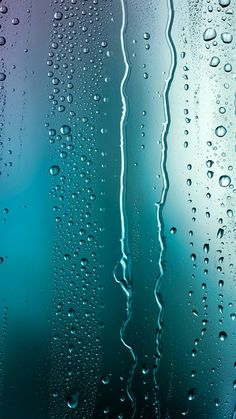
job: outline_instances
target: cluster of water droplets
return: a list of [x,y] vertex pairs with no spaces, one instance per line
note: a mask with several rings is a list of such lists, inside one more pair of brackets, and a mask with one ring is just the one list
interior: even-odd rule
[[73,411],[82,417],[92,415],[96,396],[96,386],[100,379],[98,364],[101,347],[99,338],[100,332],[104,326],[99,320],[101,284],[98,279],[98,272],[103,266],[97,259],[97,251],[100,247],[98,236],[103,230],[96,216],[97,197],[96,158],[103,160],[103,152],[99,148],[97,138],[101,134],[96,123],[102,111],[101,104],[107,103],[101,87],[105,82],[104,64],[109,58],[109,44],[102,34],[102,25],[111,17],[98,0],[80,2],[76,0],[55,2],[51,2],[52,22],[50,46],[47,63],[48,69],[50,112],[47,116],[46,127],[50,141],[52,165],[47,169],[52,181],[51,195],[56,232],[54,250],[54,264],[55,268],[54,283],[54,301],[55,315],[53,319],[53,350],[51,384],[51,400],[52,418]]

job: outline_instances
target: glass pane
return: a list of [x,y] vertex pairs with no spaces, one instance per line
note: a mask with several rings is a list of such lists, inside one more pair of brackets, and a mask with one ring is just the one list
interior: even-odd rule
[[192,419],[234,419],[236,382],[235,335],[235,163],[235,5],[233,0],[139,0],[93,0],[15,1],[0,1],[0,110],[0,196],[1,208],[0,259],[0,419],[51,419],[73,418],[88,419],[175,419],[186,416]]

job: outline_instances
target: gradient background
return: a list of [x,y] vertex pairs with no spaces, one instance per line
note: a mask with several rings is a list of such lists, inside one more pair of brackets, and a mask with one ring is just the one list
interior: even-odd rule
[[[163,211],[164,269],[161,296],[164,312],[160,346],[162,354],[157,376],[158,389],[154,380],[158,310],[154,289],[160,275],[159,264],[161,244],[158,240],[157,205],[161,197],[163,182],[161,170],[162,132],[165,119],[163,94],[171,63],[171,54],[165,33],[169,14],[168,1],[125,1],[126,15],[125,45],[130,71],[125,88],[128,110],[125,123],[126,199],[133,295],[132,316],[126,329],[126,342],[132,347],[137,359],[131,387],[137,406],[135,414],[126,390],[133,362],[129,351],[120,340],[120,328],[126,316],[126,296],[114,278],[114,270],[121,258],[120,179],[120,124],[122,109],[120,86],[125,69],[120,40],[122,9],[119,0],[55,1],[6,0],[0,3],[0,30],[7,42],[0,47],[1,70],[7,76],[0,84],[0,143],[1,151],[0,200],[1,204],[0,263],[0,419],[89,418],[125,419],[182,418],[233,419],[236,401],[235,337],[235,219],[226,215],[229,209],[235,213],[235,31],[234,2],[228,7],[221,7],[218,0],[174,1],[174,21],[172,35],[177,57],[176,68],[169,95],[170,125],[167,140],[166,168],[168,175],[169,187]],[[217,37],[207,43],[202,39],[207,27],[216,28]],[[226,189],[219,186],[220,175],[229,175],[232,183]],[[215,128],[220,125],[227,127],[227,134],[220,139],[215,134]],[[221,37],[222,32],[231,32],[234,40],[229,44],[224,44]],[[215,69],[209,65],[212,56],[219,56],[220,64]],[[59,175],[51,176],[50,169],[54,164],[60,168]],[[60,132],[63,125],[71,127],[68,135]],[[224,342],[218,338],[221,330],[228,334]],[[222,239],[216,238],[219,227],[225,231]],[[223,69],[227,62],[233,66],[229,74]],[[207,255],[202,248],[207,242],[210,249]],[[12,25],[12,18],[19,18],[19,25]],[[206,164],[208,160],[215,162],[209,170]],[[178,230],[173,236],[170,231],[173,226]],[[144,39],[144,32],[150,33],[150,39]],[[218,113],[223,105],[227,113]]]

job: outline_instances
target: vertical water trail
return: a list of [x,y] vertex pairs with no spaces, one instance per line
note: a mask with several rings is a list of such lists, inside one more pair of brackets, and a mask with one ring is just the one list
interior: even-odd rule
[[119,264],[121,265],[122,273],[122,280],[118,279],[114,270],[114,278],[121,286],[126,296],[126,317],[122,324],[120,331],[120,336],[122,344],[129,350],[132,357],[132,363],[127,382],[127,392],[132,404],[132,419],[135,415],[136,411],[136,401],[131,389],[131,385],[135,368],[137,364],[137,359],[133,349],[125,340],[125,333],[127,325],[129,322],[132,315],[132,300],[133,296],[131,278],[131,264],[128,237],[128,224],[126,210],[126,155],[125,132],[125,125],[126,127],[128,109],[127,108],[127,100],[125,92],[125,87],[129,73],[129,67],[124,38],[126,26],[126,15],[125,0],[121,0],[122,16],[122,23],[120,33],[120,39],[121,47],[125,68],[124,74],[120,86],[120,92],[122,104],[122,112],[120,122],[120,142],[121,160],[120,183],[120,194],[119,198],[121,227],[121,252],[122,256]]
[[171,122],[171,118],[169,104],[169,92],[173,80],[177,62],[177,56],[175,46],[171,34],[174,17],[174,5],[173,0],[167,0],[168,4],[168,19],[165,33],[167,42],[171,55],[171,64],[168,76],[165,82],[163,94],[164,116],[165,120],[163,124],[163,128],[161,136],[162,151],[161,154],[161,170],[163,182],[163,186],[159,203],[157,203],[157,215],[158,239],[160,246],[160,254],[158,263],[159,269],[159,275],[156,280],[154,291],[155,298],[159,309],[157,322],[156,345],[156,366],[154,372],[154,378],[156,389],[158,389],[157,372],[161,355],[160,346],[160,338],[162,330],[163,307],[159,293],[164,274],[163,262],[165,249],[164,236],[164,223],[162,215],[163,208],[165,204],[167,194],[169,186],[168,174],[166,169],[167,149],[167,138]]

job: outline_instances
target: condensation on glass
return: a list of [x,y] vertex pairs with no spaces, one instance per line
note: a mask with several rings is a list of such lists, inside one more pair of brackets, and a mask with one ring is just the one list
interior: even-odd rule
[[99,418],[110,419],[177,419],[184,416],[194,419],[236,419],[235,298],[235,127],[236,102],[235,83],[235,45],[236,35],[234,0],[139,0],[42,0],[0,1],[0,220],[1,224],[0,245],[0,417],[4,419],[22,418],[27,419]]

